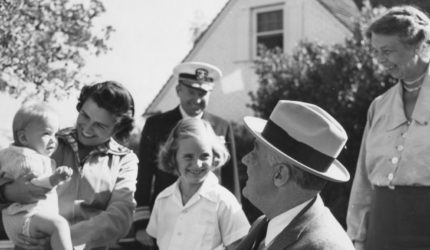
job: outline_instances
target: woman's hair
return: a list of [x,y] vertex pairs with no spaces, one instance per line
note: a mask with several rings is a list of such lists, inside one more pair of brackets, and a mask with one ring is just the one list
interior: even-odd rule
[[422,43],[420,42],[430,43],[430,22],[429,18],[424,11],[420,10],[418,7],[407,5],[400,6],[396,6],[391,8],[371,22],[365,32],[365,36],[371,39],[372,33],[384,35],[398,35],[403,43],[407,45],[416,45]]
[[229,159],[230,155],[222,139],[216,135],[211,125],[207,121],[197,118],[185,118],[178,122],[178,123],[170,133],[168,138],[164,145],[161,146],[158,157],[158,167],[162,170],[169,173],[179,175],[177,167],[176,157],[179,146],[179,141],[188,138],[205,138],[211,144],[214,158],[213,161],[213,169],[223,166]]
[[134,115],[135,111],[133,98],[129,91],[119,83],[112,81],[107,81],[103,82],[90,85],[84,86],[81,91],[80,95],[78,99],[77,110],[80,111],[84,103],[90,98],[99,106],[118,118],[118,121],[115,127],[115,138],[122,142],[128,139],[129,136],[134,127]]
[[13,119],[12,128],[14,141],[14,145],[18,146],[22,146],[22,145],[19,139],[18,133],[26,128],[30,124],[34,122],[41,122],[45,121],[51,117],[58,117],[58,113],[52,107],[45,103],[27,103],[22,105],[15,115]]

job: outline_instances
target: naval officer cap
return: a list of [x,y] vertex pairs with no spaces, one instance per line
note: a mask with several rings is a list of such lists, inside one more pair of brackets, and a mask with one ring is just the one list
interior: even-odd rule
[[174,68],[174,76],[178,78],[178,82],[192,88],[201,89],[205,91],[211,91],[213,88],[215,83],[219,81],[222,76],[221,70],[214,66],[210,64],[201,62],[185,62],[180,64]]

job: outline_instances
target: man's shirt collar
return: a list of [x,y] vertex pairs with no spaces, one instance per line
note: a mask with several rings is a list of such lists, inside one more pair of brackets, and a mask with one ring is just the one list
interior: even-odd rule
[[304,209],[307,204],[313,200],[311,199],[307,201],[306,201],[287,211],[281,214],[280,214],[269,221],[269,222],[265,239],[265,247],[269,246],[276,236],[277,236],[281,233],[284,228],[288,226],[295,217]]

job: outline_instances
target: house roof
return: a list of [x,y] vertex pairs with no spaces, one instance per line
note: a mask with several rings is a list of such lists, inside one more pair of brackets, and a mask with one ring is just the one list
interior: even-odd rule
[[[221,10],[218,13],[212,21],[204,31],[198,36],[194,42],[194,44],[190,51],[189,51],[182,61],[183,62],[187,61],[187,59],[204,39],[203,39],[207,33],[211,30],[214,25],[220,18],[220,17],[228,6],[232,5],[233,1],[234,2],[238,0],[228,0]],[[173,77],[173,74],[171,74],[168,79],[154,98],[146,108],[143,114],[144,115],[146,115],[151,107],[157,99],[164,91],[168,86],[168,84]]]
[[[357,17],[359,14],[359,10],[353,0],[316,0],[324,7],[334,16],[347,28],[352,32],[354,28],[354,22],[353,17]],[[199,36],[194,42],[194,45],[182,61],[183,62],[187,61],[188,58],[207,37],[211,30],[213,30],[216,23],[218,23],[221,18],[228,8],[233,5],[233,3],[240,0],[228,0],[220,11],[213,20],[208,26]],[[154,105],[154,103],[158,98],[166,89],[173,75],[171,74],[166,82],[154,98],[149,104],[146,108],[143,115],[147,114],[149,109]]]
[[318,0],[319,3],[323,6],[331,13],[345,26],[350,30],[353,31],[354,27],[354,22],[355,22],[354,18],[358,17],[360,12],[358,8],[353,0]]

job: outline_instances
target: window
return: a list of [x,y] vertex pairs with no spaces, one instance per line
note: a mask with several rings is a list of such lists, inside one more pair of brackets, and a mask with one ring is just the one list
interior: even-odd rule
[[283,26],[283,10],[278,7],[273,7],[269,8],[265,8],[257,9],[254,12],[254,28],[255,32],[254,45],[254,55],[258,55],[258,49],[259,45],[264,45],[268,49],[273,49],[276,47],[283,49],[284,40],[283,33],[284,33]]

